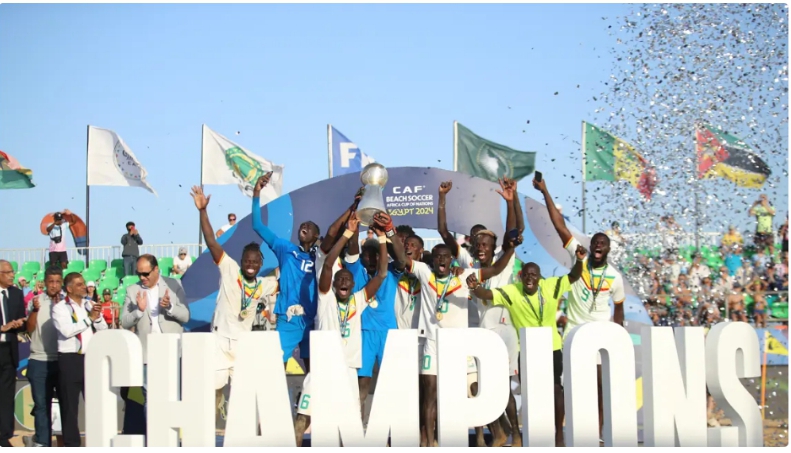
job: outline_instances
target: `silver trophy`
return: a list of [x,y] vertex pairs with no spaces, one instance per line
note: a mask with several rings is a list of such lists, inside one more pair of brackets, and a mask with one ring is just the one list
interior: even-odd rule
[[362,170],[360,179],[365,188],[364,193],[360,201],[356,212],[361,224],[365,226],[369,226],[374,223],[373,218],[378,212],[387,213],[384,203],[383,191],[388,179],[388,174],[386,168],[382,165],[378,163],[370,163]]

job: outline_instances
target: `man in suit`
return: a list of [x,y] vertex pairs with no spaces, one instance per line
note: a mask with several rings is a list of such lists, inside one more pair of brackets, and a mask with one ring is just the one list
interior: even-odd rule
[[[125,330],[134,327],[142,345],[144,366],[144,376],[143,397],[147,397],[146,385],[147,339],[150,333],[180,333],[184,332],[183,325],[190,320],[190,312],[186,302],[186,295],[179,280],[161,276],[156,257],[147,253],[139,257],[136,264],[136,272],[141,282],[128,287],[120,323]],[[139,433],[124,433],[127,434],[143,434]]]
[[18,341],[17,334],[24,331],[25,321],[25,308],[22,290],[13,286],[14,271],[9,261],[0,260],[0,447],[11,447],[10,440],[13,436],[14,430],[14,404],[16,376],[16,371],[19,361]]

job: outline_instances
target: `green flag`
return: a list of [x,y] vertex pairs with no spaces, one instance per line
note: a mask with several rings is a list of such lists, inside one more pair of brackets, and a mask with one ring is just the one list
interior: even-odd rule
[[520,180],[534,171],[535,167],[535,152],[528,152],[518,151],[483,138],[477,135],[459,123],[456,123],[456,147],[457,167],[456,171],[468,174],[495,182],[503,176],[516,180]]

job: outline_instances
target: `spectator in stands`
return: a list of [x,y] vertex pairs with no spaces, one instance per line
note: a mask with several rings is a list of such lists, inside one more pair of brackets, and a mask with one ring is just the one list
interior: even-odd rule
[[763,291],[758,291],[753,296],[754,303],[753,310],[753,314],[756,328],[766,328],[766,301]]
[[678,255],[678,250],[680,237],[679,237],[682,232],[681,227],[675,221],[673,215],[668,215],[660,217],[660,222],[657,227],[662,240],[663,252],[666,254]]
[[63,213],[59,212],[54,213],[53,218],[54,222],[48,225],[47,230],[50,239],[49,254],[50,265],[60,265],[63,270],[68,266],[68,259],[64,231],[68,228],[69,224],[63,220],[63,214],[71,214],[70,210],[64,210]]
[[755,253],[752,258],[753,264],[756,272],[759,276],[764,277],[767,275],[767,270],[770,264],[772,264],[772,260],[770,256],[766,255],[763,248],[759,248]]
[[120,320],[119,305],[112,300],[112,290],[105,288],[102,294],[102,300],[101,304],[102,308],[102,315],[109,329],[115,329],[120,328]]
[[190,320],[190,311],[186,303],[186,296],[183,288],[179,280],[161,276],[156,257],[147,253],[140,257],[136,264],[136,273],[141,278],[139,282],[128,287],[121,318],[121,324],[124,329],[134,329],[141,342],[144,357],[143,398],[147,399],[147,369],[146,362],[147,358],[146,349],[148,335],[152,333],[183,333],[183,326]]
[[711,270],[706,264],[702,264],[702,256],[698,253],[693,254],[693,261],[687,272],[689,284],[690,288],[694,291],[699,290],[702,281],[705,277],[709,277],[711,274]]
[[768,201],[766,194],[762,194],[749,210],[749,216],[756,216],[756,230],[754,238],[754,243],[758,249],[762,249],[768,247],[770,256],[774,256],[774,239],[773,218],[775,214],[775,210]]
[[611,229],[606,231],[605,233],[610,239],[611,248],[608,256],[613,264],[618,265],[620,264],[625,255],[625,248],[628,243],[627,239],[622,235],[619,223],[615,220],[611,225]]
[[172,275],[183,275],[192,264],[192,258],[187,254],[187,250],[185,247],[181,247],[178,253],[178,257],[173,260],[173,266],[171,270]]
[[34,289],[26,295],[24,300],[26,305],[36,296],[43,293],[45,288],[45,283],[42,279],[35,282]]
[[681,265],[677,263],[675,253],[669,251],[665,256],[664,262],[661,269],[662,285],[669,285],[668,288],[676,285],[681,271]]
[[33,440],[33,447],[50,447],[52,435],[52,416],[51,407],[58,385],[58,333],[52,320],[52,312],[53,306],[61,301],[62,280],[62,269],[58,267],[49,267],[45,272],[45,279],[46,291],[35,296],[27,305],[28,316],[26,328],[30,338],[30,353],[26,376],[30,385],[33,402],[32,414],[34,418],[35,434]]
[[741,267],[737,270],[734,276],[734,281],[740,285],[745,287],[754,279],[756,275],[752,265],[749,260],[744,260]]
[[735,226],[730,225],[728,231],[728,233],[724,234],[721,241],[721,248],[724,250],[728,250],[737,245],[742,246],[743,244],[743,239],[740,233],[736,230]]
[[778,233],[781,239],[781,251],[787,253],[788,251],[788,224],[789,220],[787,216],[785,223],[779,228]]
[[731,276],[727,267],[721,266],[719,271],[720,271],[714,284],[714,291],[713,293],[718,300],[724,301],[727,296],[732,290],[734,283],[733,277]]
[[27,297],[27,296],[31,291],[31,289],[27,280],[24,276],[20,276],[18,279],[17,287],[22,290],[23,294],[23,297]]
[[725,266],[728,270],[731,276],[735,275],[736,271],[742,266],[743,259],[742,254],[742,247],[739,245],[735,245],[734,247],[723,252],[724,254],[724,262]]
[[90,281],[86,283],[87,294],[86,299],[88,300],[92,303],[98,303],[99,301],[98,293],[96,291],[96,286],[95,282],[91,281]]
[[727,296],[727,300],[729,315],[731,320],[734,321],[748,322],[745,309],[745,302],[744,294],[740,285],[734,284],[731,293]]
[[228,215],[228,224],[225,225],[219,229],[216,233],[216,237],[218,238],[231,229],[235,224],[237,219],[235,214],[231,213],[229,214]]
[[136,263],[140,254],[139,251],[139,245],[143,245],[143,240],[141,238],[134,222],[129,221],[126,225],[127,233],[122,236],[121,243],[123,246],[122,255],[125,275],[134,275]]

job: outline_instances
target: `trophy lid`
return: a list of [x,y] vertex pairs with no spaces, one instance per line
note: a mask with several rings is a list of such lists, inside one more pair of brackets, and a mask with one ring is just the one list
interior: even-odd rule
[[369,185],[383,186],[387,183],[388,177],[388,173],[385,167],[378,163],[374,162],[365,166],[361,172],[360,177],[362,184],[366,186]]

